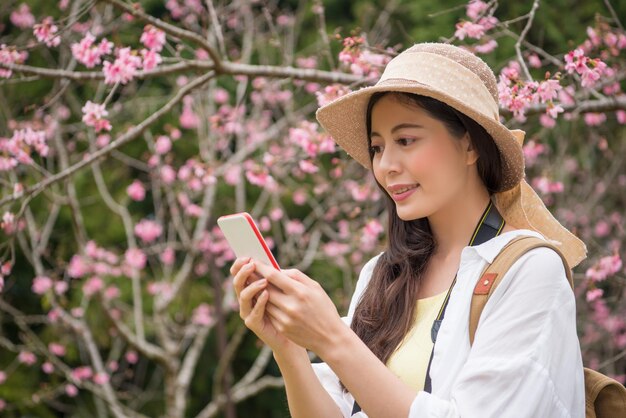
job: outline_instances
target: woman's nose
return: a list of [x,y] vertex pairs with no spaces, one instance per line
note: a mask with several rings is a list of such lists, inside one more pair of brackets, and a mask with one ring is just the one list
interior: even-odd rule
[[395,153],[393,149],[388,148],[384,148],[381,154],[379,161],[379,169],[385,172],[399,172],[399,161],[397,153]]

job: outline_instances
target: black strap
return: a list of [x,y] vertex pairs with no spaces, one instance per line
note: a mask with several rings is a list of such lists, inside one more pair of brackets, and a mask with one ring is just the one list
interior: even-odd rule
[[[505,224],[504,220],[491,201],[490,201],[475,229],[469,242],[469,246],[479,245],[500,234]],[[433,357],[434,347],[441,324],[444,318],[450,295],[453,288],[456,282],[456,275],[447,293],[441,308],[431,328],[431,338],[433,342],[433,350],[430,357],[426,373],[426,378],[424,386],[424,390],[430,393],[432,389],[430,375],[430,369]],[[353,415],[362,410],[355,400],[353,407],[352,414]]]

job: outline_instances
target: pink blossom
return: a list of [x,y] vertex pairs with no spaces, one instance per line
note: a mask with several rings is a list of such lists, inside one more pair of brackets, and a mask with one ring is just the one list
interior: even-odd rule
[[542,65],[542,63],[538,55],[533,53],[529,55],[528,60],[529,66],[533,68],[540,68]]
[[222,88],[216,88],[213,93],[213,97],[216,103],[219,104],[223,104],[228,103],[229,99],[229,92]]
[[0,274],[7,275],[8,275],[11,273],[12,269],[12,265],[10,261],[8,261],[0,265]]
[[136,364],[139,358],[138,355],[135,351],[131,350],[127,352],[125,356],[126,361],[130,364]]
[[104,61],[103,68],[106,84],[115,84],[117,83],[126,84],[134,78],[138,68],[142,66],[142,61],[140,57],[133,53],[129,47],[116,49],[116,58],[114,62]]
[[466,7],[466,13],[469,18],[473,20],[477,20],[488,8],[488,4],[480,0],[470,0],[469,4]]
[[91,367],[87,366],[81,366],[72,370],[71,375],[77,380],[81,381],[90,379],[93,375],[93,372]]
[[286,227],[286,233],[289,235],[302,235],[305,231],[305,227],[303,223],[301,221],[297,220],[291,220],[287,222]]
[[307,195],[305,191],[301,189],[299,189],[293,192],[292,198],[295,204],[299,206],[305,205],[306,201]]
[[173,183],[176,179],[176,175],[177,175],[176,171],[169,165],[163,165],[160,170],[160,177],[163,182],[167,185],[169,185]]
[[30,10],[29,6],[23,2],[20,6],[11,13],[10,18],[11,23],[17,27],[24,29],[31,27],[35,24],[35,19]]
[[55,369],[51,362],[46,362],[42,364],[42,368],[43,372],[47,374],[51,374],[53,373]]
[[134,227],[134,231],[137,236],[145,243],[149,243],[155,240],[162,234],[163,230],[162,226],[158,223],[151,220],[144,219]]
[[125,256],[125,262],[132,268],[140,270],[144,268],[148,259],[142,250],[137,248],[131,248],[126,251]]
[[304,172],[307,173],[311,173],[309,174],[315,173],[319,171],[319,167],[314,164],[311,160],[300,160],[298,164],[300,169]]
[[343,85],[338,84],[326,86],[321,92],[316,92],[318,106],[323,106],[340,97],[350,92],[349,88]]
[[5,383],[7,377],[5,372],[4,371],[0,371],[0,385]]
[[538,189],[542,194],[561,193],[563,190],[563,186],[562,182],[554,182],[550,181],[547,177],[543,176],[532,179],[532,183],[533,188]]
[[145,71],[149,71],[157,67],[162,61],[162,57],[158,52],[154,50],[150,50],[142,49],[141,51],[141,55],[143,59],[142,66]]
[[97,276],[93,276],[87,280],[83,286],[83,293],[88,297],[92,296],[103,289],[104,283],[101,278]]
[[595,289],[588,290],[586,294],[586,299],[589,303],[590,302],[594,301],[602,297],[603,293],[604,293],[602,289],[594,288]]
[[214,320],[211,307],[207,304],[203,303],[196,308],[193,313],[192,322],[197,325],[204,326],[211,326],[214,322]]
[[94,127],[95,132],[99,132],[103,130],[109,131],[113,128],[110,123],[105,117],[108,116],[108,112],[105,108],[105,104],[97,104],[90,101],[87,101],[85,105],[83,106],[82,111],[84,114],[82,120],[87,126]]
[[105,289],[104,294],[105,299],[110,300],[119,297],[120,293],[119,288],[118,288],[114,286],[110,286]]
[[[28,58],[28,53],[24,51],[17,51],[15,47],[10,47],[5,44],[0,44],[0,63],[8,65],[17,64],[21,64]],[[12,70],[0,68],[0,78],[9,78],[12,74]]]
[[166,40],[166,36],[165,32],[149,24],[144,27],[144,30],[140,38],[140,42],[142,42],[144,46],[150,50],[157,52],[160,52],[165,44]]
[[350,250],[350,246],[348,244],[335,242],[330,242],[323,245],[322,249],[326,256],[330,257],[334,257],[347,254]]
[[33,279],[33,283],[31,288],[33,292],[39,295],[43,295],[53,287],[53,280],[46,276],[38,276]]
[[81,307],[75,307],[70,310],[71,315],[75,317],[76,318],[82,318],[84,315],[84,309]]
[[165,265],[169,266],[173,265],[173,264],[175,260],[175,252],[173,248],[169,247],[168,247],[161,253],[160,258],[161,262]]
[[23,350],[19,353],[18,357],[18,361],[23,364],[30,366],[37,362],[37,357],[32,352]]
[[546,110],[546,114],[550,116],[551,118],[556,119],[558,116],[558,114],[564,112],[564,110],[561,105],[557,105],[549,104]]
[[537,158],[545,152],[545,147],[543,144],[539,143],[534,140],[530,140],[530,141],[526,143],[523,147],[524,156],[527,166],[532,166],[536,162]]
[[82,277],[90,272],[90,268],[87,262],[79,255],[74,255],[71,259],[68,268],[68,274],[73,278],[78,278]]
[[591,126],[596,126],[600,125],[606,121],[606,113],[601,113],[589,112],[584,114],[584,121],[586,125]]
[[56,343],[49,343],[48,348],[53,355],[60,357],[65,356],[66,352],[66,350],[64,346],[60,344]]
[[466,37],[476,39],[480,39],[485,33],[488,29],[480,23],[476,23],[467,21],[463,21],[456,24],[456,30],[454,36],[461,40],[465,39]]
[[135,201],[143,201],[146,195],[146,191],[142,183],[138,180],[134,180],[127,188],[127,193],[130,198]]
[[71,384],[67,384],[65,387],[65,392],[69,397],[73,397],[77,396],[78,392],[78,390],[75,386]]
[[108,374],[106,373],[96,373],[93,377],[93,381],[98,385],[103,385],[109,382],[110,378]]
[[619,255],[615,253],[615,255],[602,258],[586,271],[586,277],[596,282],[605,280],[606,278],[611,276],[617,273],[622,267],[622,261]]
[[95,37],[89,32],[87,32],[82,40],[71,45],[71,50],[74,57],[77,61],[83,64],[88,68],[92,68],[101,63],[101,57],[111,53],[113,49],[113,43],[103,38],[98,45],[94,45]]
[[626,124],[626,111],[622,110],[618,110],[617,112],[616,110],[616,118],[619,124]]
[[537,88],[537,94],[541,100],[542,104],[550,100],[554,99],[558,97],[558,92],[563,89],[558,80],[554,79],[551,79],[540,82]]
[[10,235],[14,233],[16,229],[15,215],[13,213],[9,212],[5,212],[3,215],[2,220],[0,223],[0,228],[8,235]]
[[34,130],[29,127],[27,129],[15,129],[12,137],[7,144],[7,150],[11,153],[23,164],[28,164],[32,162],[32,159],[28,156],[33,148],[40,156],[45,157],[48,155],[49,149],[47,142],[46,132],[42,130]]
[[193,97],[189,96],[185,96],[183,99],[183,109],[180,117],[179,122],[182,128],[189,129],[196,129],[199,123],[199,119],[193,110]]
[[171,150],[172,146],[172,144],[170,138],[164,135],[162,135],[157,138],[155,145],[155,152],[160,155],[166,154],[167,153]]
[[484,54],[488,54],[492,52],[497,48],[498,44],[494,39],[491,39],[486,42],[482,44],[476,45],[473,50],[477,53]]
[[39,42],[43,42],[49,47],[55,47],[59,45],[61,41],[60,37],[56,34],[58,31],[58,27],[54,25],[52,17],[45,17],[40,24],[34,24],[34,34]]
[[596,224],[594,228],[594,235],[600,238],[605,237],[609,235],[611,230],[611,225],[607,222],[605,220],[601,220],[596,223]]
[[541,125],[547,128],[554,128],[556,125],[556,120],[548,115],[547,113],[544,113],[539,116],[539,120]]

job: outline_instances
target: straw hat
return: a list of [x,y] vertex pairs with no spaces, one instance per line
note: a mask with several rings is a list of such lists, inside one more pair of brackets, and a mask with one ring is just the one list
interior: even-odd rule
[[560,224],[552,215],[539,197],[524,179],[524,158],[522,148],[524,132],[520,130],[510,130],[500,122],[497,85],[495,76],[486,63],[472,53],[453,45],[437,43],[420,43],[404,51],[388,63],[380,79],[374,86],[366,87],[343,96],[318,109],[316,116],[319,122],[348,154],[366,168],[371,169],[367,138],[366,113],[370,98],[374,92],[391,91],[412,93],[430,97],[443,102],[475,120],[491,135],[502,157],[504,176],[501,189],[494,196],[494,203],[506,221],[516,227],[534,230],[560,248],[572,268],[586,257],[586,248],[583,242]]

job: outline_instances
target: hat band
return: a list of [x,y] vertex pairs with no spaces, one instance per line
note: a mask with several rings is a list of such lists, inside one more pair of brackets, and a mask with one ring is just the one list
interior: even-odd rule
[[382,84],[387,80],[396,79],[402,79],[416,82],[430,87],[459,101],[493,119],[499,122],[499,113],[497,104],[481,79],[475,73],[453,60],[437,54],[422,52],[403,53],[389,62],[377,85]]

